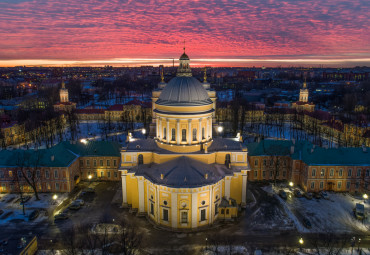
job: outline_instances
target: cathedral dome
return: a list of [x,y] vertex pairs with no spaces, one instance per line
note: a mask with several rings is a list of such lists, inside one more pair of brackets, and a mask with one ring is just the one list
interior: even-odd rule
[[192,106],[207,105],[212,104],[212,100],[210,99],[206,90],[200,81],[193,77],[182,76],[178,76],[170,80],[170,81],[163,90],[159,98],[155,103],[159,105],[188,106]]
[[184,52],[180,57],[180,60],[189,60],[189,59],[188,55]]

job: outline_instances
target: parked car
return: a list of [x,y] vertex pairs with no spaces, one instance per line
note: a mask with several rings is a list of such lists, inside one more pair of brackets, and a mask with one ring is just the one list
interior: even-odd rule
[[359,220],[363,220],[365,216],[365,209],[363,204],[357,203],[356,204],[356,205],[354,209],[353,210],[355,217]]
[[312,193],[308,192],[305,192],[304,195],[307,199],[311,200],[313,196],[312,197]]
[[87,188],[82,192],[87,193],[95,193],[95,189],[90,187],[88,188]]
[[54,221],[56,221],[68,219],[68,215],[65,213],[61,213],[54,216]]
[[320,192],[321,197],[328,200],[329,198],[329,196],[327,192],[323,191]]
[[68,208],[71,210],[79,210],[81,207],[80,203],[78,202],[73,202]]
[[82,199],[77,199],[73,202],[78,203],[82,206],[85,204],[84,200]]
[[310,222],[307,218],[303,218],[303,224],[306,228],[310,229],[312,227]]
[[31,221],[35,219],[39,216],[39,210],[37,209],[33,211],[32,211],[28,218],[30,222]]
[[287,199],[287,195],[285,191],[283,190],[279,190],[279,195],[281,198],[286,200]]
[[314,198],[318,199],[322,198],[321,197],[320,193],[316,192],[314,193],[313,194]]
[[0,245],[4,246],[8,245],[8,239],[4,239],[0,241]]
[[299,189],[295,189],[294,191],[294,195],[297,197],[302,197],[302,194],[300,190]]

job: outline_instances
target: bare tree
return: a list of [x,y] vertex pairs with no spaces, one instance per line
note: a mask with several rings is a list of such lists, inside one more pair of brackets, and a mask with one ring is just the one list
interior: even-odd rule
[[[33,153],[29,151],[19,151],[18,154],[19,170],[22,174],[22,179],[24,179],[27,184],[31,187],[35,195],[36,199],[36,200],[40,200],[38,194],[38,188],[40,180],[41,173],[39,167],[40,165],[41,155],[40,151]],[[26,164],[29,168],[25,169],[24,165],[25,167]]]

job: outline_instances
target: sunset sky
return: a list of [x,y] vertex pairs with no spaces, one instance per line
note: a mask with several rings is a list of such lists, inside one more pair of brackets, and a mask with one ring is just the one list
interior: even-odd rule
[[98,65],[114,64],[121,65],[150,64],[172,64],[171,58],[178,59],[182,52],[183,43],[186,39],[186,51],[194,64],[222,66],[293,66],[306,65],[343,66],[370,65],[370,0],[232,0],[210,0],[206,1],[176,0],[171,1],[163,0],[136,1],[112,0],[0,0],[0,66],[29,65]]

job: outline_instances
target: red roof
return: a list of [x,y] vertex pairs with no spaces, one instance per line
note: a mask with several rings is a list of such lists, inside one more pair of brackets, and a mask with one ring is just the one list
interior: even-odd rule
[[104,114],[105,112],[105,110],[103,109],[77,109],[76,112],[78,114]]

